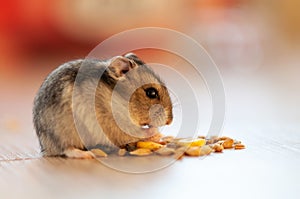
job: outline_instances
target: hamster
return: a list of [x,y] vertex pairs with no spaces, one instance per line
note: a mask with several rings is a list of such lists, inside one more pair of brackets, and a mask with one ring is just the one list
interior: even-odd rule
[[134,53],[130,53],[123,56],[117,56],[107,60],[87,59],[76,60],[68,62],[60,66],[48,75],[39,89],[34,100],[33,111],[33,121],[35,130],[40,143],[41,151],[44,156],[63,156],[73,158],[92,158],[95,156],[89,150],[94,148],[103,147],[108,147],[125,148],[127,144],[133,143],[158,133],[157,127],[170,124],[173,118],[172,111],[172,104],[169,93],[165,85],[158,75],[139,58]]

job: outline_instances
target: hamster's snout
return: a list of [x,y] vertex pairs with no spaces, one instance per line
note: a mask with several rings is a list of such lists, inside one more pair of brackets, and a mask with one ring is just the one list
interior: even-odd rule
[[149,125],[157,127],[160,126],[167,125],[171,123],[173,118],[171,113],[160,104],[155,104],[151,106],[149,110],[149,118],[150,120]]

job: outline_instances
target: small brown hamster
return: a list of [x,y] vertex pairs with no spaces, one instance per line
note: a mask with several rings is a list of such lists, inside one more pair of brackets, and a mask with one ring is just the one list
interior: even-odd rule
[[[75,158],[93,158],[94,156],[89,150],[100,146],[124,148],[128,144],[132,143],[157,133],[157,127],[170,124],[173,118],[172,111],[172,105],[168,90],[160,78],[139,58],[134,53],[130,53],[123,56],[117,56],[107,60],[85,59],[67,62],[50,73],[41,86],[34,100],[33,115],[34,126],[37,134],[42,152],[44,156],[63,156]],[[92,85],[96,85],[94,89]]]

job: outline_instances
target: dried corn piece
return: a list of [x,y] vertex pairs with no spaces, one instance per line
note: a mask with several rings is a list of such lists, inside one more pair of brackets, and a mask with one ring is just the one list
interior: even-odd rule
[[107,154],[103,151],[100,149],[91,149],[90,151],[97,157],[107,157]]
[[197,147],[195,146],[199,147],[202,146],[206,144],[206,140],[205,139],[201,139],[200,138],[196,139],[180,139],[177,143],[178,145],[182,146],[193,147]]
[[200,148],[200,156],[207,155],[209,155],[212,151],[211,147],[207,146],[209,145],[205,145],[201,147]]
[[224,140],[223,144],[222,144],[224,148],[224,149],[228,149],[233,148],[233,146],[234,140],[230,138],[229,138],[225,140]]
[[192,147],[189,147],[185,152],[186,155],[191,156],[200,156],[201,154],[201,148],[196,146]]
[[128,153],[130,153],[130,155],[141,156],[146,156],[152,154],[152,151],[149,149],[144,148],[141,148],[137,149]]
[[119,156],[123,156],[126,155],[127,152],[126,149],[119,149],[118,154]]
[[222,152],[224,148],[223,145],[217,143],[212,145],[212,149],[216,152]]
[[235,150],[245,149],[245,145],[243,144],[236,144],[234,147]]
[[148,149],[152,150],[156,150],[162,147],[164,145],[161,145],[161,144],[150,141],[140,141],[142,142],[137,142],[137,147],[140,148]]
[[175,149],[166,147],[163,147],[159,149],[154,152],[156,153],[163,156],[167,156],[171,155],[175,153]]

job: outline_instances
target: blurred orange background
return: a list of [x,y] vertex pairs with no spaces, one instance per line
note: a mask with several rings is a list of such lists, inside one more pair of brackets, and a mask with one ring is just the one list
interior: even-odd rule
[[[0,39],[1,73],[18,67],[18,71],[26,67],[37,67],[30,64],[23,64],[23,61],[34,61],[38,59],[60,59],[65,62],[69,58],[85,56],[89,50],[108,37],[125,30],[140,27],[151,26],[171,28],[186,33],[205,45],[217,45],[222,48],[222,44],[231,49],[234,44],[238,47],[249,42],[260,42],[263,48],[274,46],[279,47],[280,43],[284,43],[286,48],[298,46],[300,35],[300,15],[298,11],[300,2],[296,0],[278,1],[261,0],[263,1],[237,0],[193,0],[189,1],[175,0],[171,3],[167,0],[153,1],[140,1],[126,0],[122,1],[112,0],[90,0],[86,1],[74,0],[32,0],[28,1],[15,0],[11,1],[2,1],[0,9]],[[219,37],[229,37],[224,34],[230,33],[228,25],[232,29],[231,36],[241,37],[240,41],[229,39],[226,44],[226,38],[222,43],[217,41],[211,42],[210,39],[223,40]],[[271,39],[276,42],[267,44]]]

